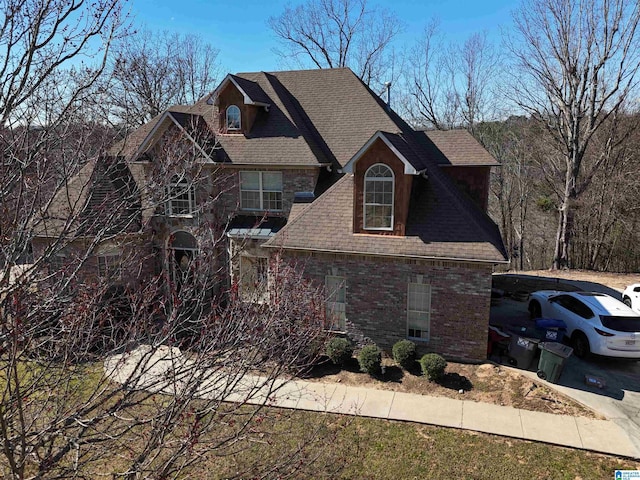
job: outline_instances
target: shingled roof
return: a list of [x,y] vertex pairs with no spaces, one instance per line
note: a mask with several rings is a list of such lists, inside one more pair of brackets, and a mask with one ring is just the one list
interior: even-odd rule
[[[239,166],[264,166],[317,167],[332,164],[335,172],[353,163],[371,139],[382,138],[403,161],[406,173],[426,175],[429,181],[416,178],[415,184],[422,194],[412,198],[405,237],[352,234],[353,181],[349,173],[310,205],[302,209],[267,245],[298,249],[439,258],[457,258],[500,263],[506,257],[498,229],[488,216],[457,188],[440,166],[490,166],[498,164],[469,133],[463,130],[417,132],[394,112],[348,68],[335,69],[242,73],[227,76],[217,91],[227,82],[233,82],[243,93],[245,103],[258,105],[255,120],[249,133],[216,134],[216,153],[213,160]],[[204,122],[212,132],[217,132],[218,110],[210,94],[189,107],[179,106],[168,110],[176,113],[171,117],[181,126],[186,118],[192,123]],[[117,147],[120,152],[137,152],[163,118],[158,116]]]
[[101,158],[89,162],[74,176],[67,183],[61,184],[43,216],[37,218],[33,226],[36,236],[55,238],[60,236],[71,237],[82,235],[95,235],[99,232],[108,235],[137,232],[141,228],[142,216],[140,197],[136,182],[126,162],[111,159]]
[[496,160],[468,131],[459,129],[445,131],[431,130],[422,132],[430,141],[432,145],[428,145],[429,152],[439,165],[444,166],[499,166],[500,164]]
[[437,182],[420,179],[415,198],[411,206],[404,237],[353,233],[353,213],[354,183],[352,174],[347,174],[319,198],[304,209],[278,233],[262,246],[297,250],[374,255],[381,256],[460,260],[496,263],[505,262],[505,252],[497,227],[489,228],[471,212],[463,208],[448,192],[448,187]]

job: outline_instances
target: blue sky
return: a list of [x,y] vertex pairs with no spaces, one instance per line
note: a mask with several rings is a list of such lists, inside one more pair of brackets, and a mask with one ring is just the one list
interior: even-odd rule
[[[224,72],[271,71],[283,68],[273,50],[279,45],[267,24],[268,17],[279,15],[288,4],[297,5],[302,1],[274,0],[134,0],[130,3],[135,25],[144,25],[153,30],[168,30],[173,32],[197,34],[220,50],[219,61]],[[405,25],[405,31],[396,44],[400,47],[407,46],[420,36],[426,24],[434,17],[439,19],[441,31],[449,41],[462,42],[472,33],[486,31],[491,39],[497,42],[501,39],[500,27],[507,27],[511,22],[510,12],[516,5],[514,1],[500,0],[471,1],[449,0],[369,0],[370,5],[378,5],[394,12]]]

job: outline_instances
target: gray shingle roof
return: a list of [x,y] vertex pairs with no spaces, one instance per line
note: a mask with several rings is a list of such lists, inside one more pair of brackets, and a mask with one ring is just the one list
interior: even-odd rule
[[480,227],[469,212],[459,210],[459,205],[446,194],[447,186],[438,183],[415,178],[422,184],[417,186],[417,199],[413,203],[407,223],[406,236],[402,237],[371,234],[354,234],[352,224],[354,183],[352,174],[347,174],[313,203],[306,207],[275,236],[263,245],[270,247],[299,250],[389,256],[406,256],[419,258],[472,260],[492,263],[505,261],[502,241]]
[[[418,171],[427,173],[428,182],[415,178],[422,195],[413,196],[407,226],[407,236],[403,238],[377,235],[358,235],[352,233],[353,182],[349,174],[340,180],[313,203],[296,213],[296,217],[267,243],[288,248],[365,253],[381,255],[405,255],[436,258],[455,258],[499,262],[505,259],[504,248],[497,228],[487,215],[471,202],[438,167],[448,165],[498,165],[470,134],[462,130],[443,132],[416,132],[394,112],[349,69],[322,69],[297,71],[240,73],[232,77],[254,102],[270,103],[269,110],[258,107],[256,118],[249,134],[217,134],[216,160],[236,165],[318,166],[331,163],[336,168],[346,165],[377,132],[382,132],[395,149]],[[170,109],[181,126],[186,118],[180,114],[190,114],[189,121],[201,118],[213,133],[217,131],[218,108],[205,97],[191,107],[177,106]],[[157,117],[119,145],[116,151],[132,154],[162,117]]]
[[460,129],[453,129],[455,130],[441,131],[432,130],[422,132],[430,141],[433,145],[429,145],[429,152],[438,163],[443,166],[497,166],[500,164],[496,160],[468,131]]

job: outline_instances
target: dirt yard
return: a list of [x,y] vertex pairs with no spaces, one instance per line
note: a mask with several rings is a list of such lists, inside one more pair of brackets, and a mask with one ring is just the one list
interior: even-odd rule
[[308,380],[337,383],[378,389],[446,397],[490,403],[524,409],[549,413],[599,418],[594,412],[564,396],[540,384],[535,383],[517,373],[501,366],[489,363],[477,365],[448,362],[445,379],[437,383],[428,381],[418,370],[410,372],[404,371],[389,358],[382,359],[386,374],[373,377],[359,371],[357,362],[355,358],[341,370],[328,361],[317,367],[310,374]]
[[622,291],[627,285],[640,282],[640,273],[632,274],[623,274],[603,272],[598,272],[582,270],[560,270],[556,271],[542,270],[534,270],[536,271],[514,272],[506,272],[509,273],[520,273],[524,275],[571,280],[584,281],[598,283]]

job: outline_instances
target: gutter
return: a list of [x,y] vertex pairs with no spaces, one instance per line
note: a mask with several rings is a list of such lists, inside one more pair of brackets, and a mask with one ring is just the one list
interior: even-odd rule
[[496,265],[497,264],[508,264],[509,260],[496,260],[474,259],[455,257],[446,257],[422,256],[403,254],[391,254],[367,252],[351,251],[327,249],[312,249],[297,247],[286,247],[275,245],[263,244],[262,248],[280,248],[284,250],[290,250],[312,252],[333,253],[331,254],[348,255],[377,256],[388,258],[403,258],[429,260],[452,261],[466,263],[476,263]]

